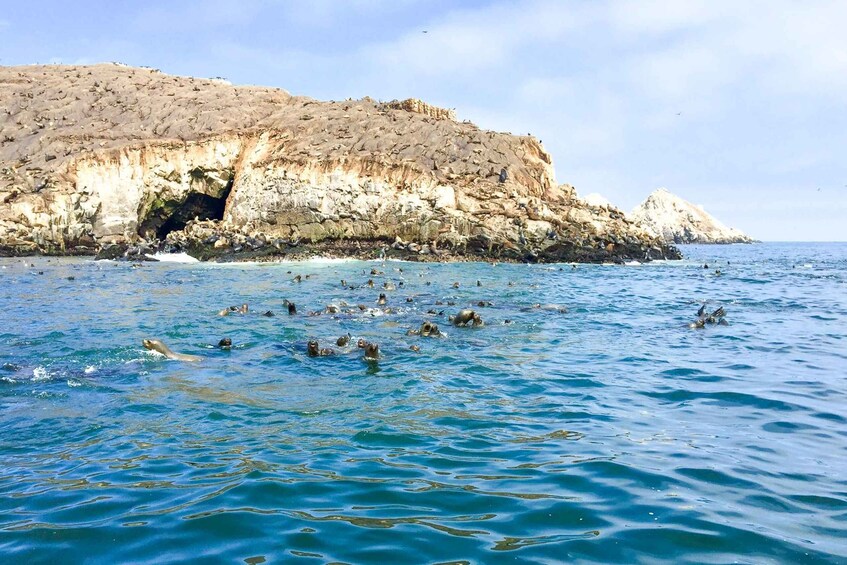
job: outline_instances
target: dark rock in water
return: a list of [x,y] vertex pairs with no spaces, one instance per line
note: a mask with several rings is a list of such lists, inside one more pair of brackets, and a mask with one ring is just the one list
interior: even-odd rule
[[101,247],[95,257],[95,260],[113,260],[125,258],[125,255],[128,248],[127,244],[114,244]]

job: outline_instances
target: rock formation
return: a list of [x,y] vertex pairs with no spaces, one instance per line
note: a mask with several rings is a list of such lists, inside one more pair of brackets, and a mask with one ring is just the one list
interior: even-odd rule
[[485,257],[522,261],[594,261],[678,257],[678,251],[638,227],[617,210],[586,206],[568,185],[556,185],[550,157],[535,138],[485,131],[470,123],[456,121],[452,112],[415,100],[381,103],[368,99],[324,103],[271,88],[229,85],[226,81],[170,76],[153,69],[106,65],[0,67],[0,254],[120,254],[130,245],[186,250],[204,258],[328,252],[367,257],[384,254],[436,259]]
[[686,201],[663,188],[659,188],[649,195],[647,199],[634,209],[630,217],[651,233],[660,237],[666,242],[679,244],[694,243],[726,244],[731,243],[752,243],[753,239],[736,229],[727,227],[709,214],[701,207]]

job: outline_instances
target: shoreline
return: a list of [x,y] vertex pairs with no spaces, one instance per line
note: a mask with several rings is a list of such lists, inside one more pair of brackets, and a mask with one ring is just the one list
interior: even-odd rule
[[470,245],[447,249],[431,249],[427,246],[416,246],[411,249],[385,240],[325,240],[320,242],[279,242],[236,248],[217,248],[212,244],[193,242],[183,246],[175,246],[162,242],[145,242],[134,244],[111,244],[96,250],[91,248],[77,248],[54,253],[9,253],[6,249],[0,250],[0,257],[31,257],[36,256],[59,257],[92,257],[99,261],[105,259],[131,262],[156,261],[155,253],[184,253],[202,262],[220,263],[302,261],[318,258],[345,260],[398,260],[411,262],[434,263],[497,262],[503,263],[530,264],[566,263],[599,264],[607,263],[622,264],[634,261],[645,262],[656,260],[680,260],[684,257],[674,245],[663,249],[656,247],[644,249],[621,245],[602,247],[577,246],[567,243],[535,253],[531,250],[500,246],[492,244],[485,248],[480,245]]

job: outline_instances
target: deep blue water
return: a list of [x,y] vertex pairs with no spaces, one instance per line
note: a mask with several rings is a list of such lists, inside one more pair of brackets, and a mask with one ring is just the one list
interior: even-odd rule
[[[0,553],[4,562],[342,562],[357,563],[498,562],[847,563],[847,244],[764,244],[751,246],[685,247],[686,261],[642,266],[442,264],[315,262],[266,265],[146,264],[139,269],[125,263],[36,259],[0,260]],[[378,342],[384,357],[368,365],[356,350],[325,358],[307,358],[304,343],[313,336],[329,347],[344,332]],[[405,286],[386,292],[394,314],[305,315],[339,301],[373,307],[385,280]],[[478,308],[487,324],[482,328],[450,328],[445,316],[482,299],[494,305]],[[200,364],[166,360],[141,348],[142,338],[160,337],[176,351],[206,356]],[[704,300],[710,309],[725,306],[729,326],[688,329]],[[435,319],[448,335],[440,339],[405,335],[425,319]],[[217,317],[218,309],[247,301],[253,312],[245,316]],[[210,348],[226,335],[236,344],[230,353]],[[533,303],[567,305],[568,313],[531,308]],[[362,286],[371,277],[376,288],[341,289],[340,279]],[[285,298],[297,303],[298,316],[285,315]]]

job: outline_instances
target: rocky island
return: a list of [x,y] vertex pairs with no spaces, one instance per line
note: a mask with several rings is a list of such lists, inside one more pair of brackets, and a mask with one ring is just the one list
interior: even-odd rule
[[380,102],[369,99],[321,102],[273,88],[231,85],[224,80],[171,76],[154,69],[104,64],[88,66],[44,66],[0,67],[0,255],[98,255],[111,258],[140,256],[156,251],[183,251],[202,259],[231,260],[305,256],[320,254],[368,258],[382,256],[427,260],[490,259],[533,262],[570,261],[594,262],[680,258],[677,249],[610,206],[593,206],[580,200],[571,186],[555,182],[551,158],[536,138],[484,130],[469,122],[458,122],[453,112],[415,100]]
[[649,232],[669,243],[681,244],[698,243],[710,244],[753,243],[754,240],[739,230],[728,227],[706,212],[703,207],[688,202],[664,188],[659,188],[649,195],[646,200],[634,209],[630,215],[631,219],[637,222]]

